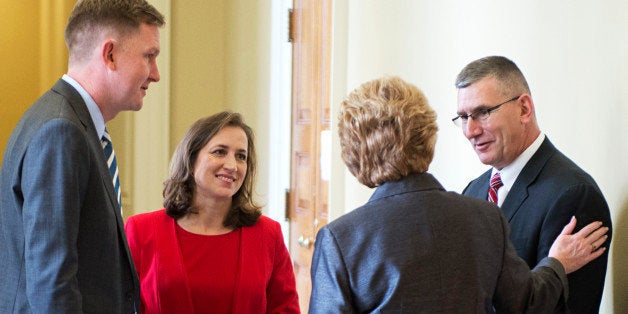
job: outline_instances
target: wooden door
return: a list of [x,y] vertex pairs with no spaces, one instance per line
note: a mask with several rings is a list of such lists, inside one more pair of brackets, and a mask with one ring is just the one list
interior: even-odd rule
[[327,223],[328,203],[328,176],[322,175],[326,170],[321,167],[321,151],[330,152],[324,145],[329,145],[328,135],[330,128],[330,108],[329,103],[331,58],[331,0],[314,1],[308,0],[294,0],[291,16],[291,40],[293,44],[292,107],[291,185],[288,206],[290,221],[290,251],[292,255],[301,309],[305,313],[307,312],[311,290],[310,268],[312,257],[314,240],[318,229]]

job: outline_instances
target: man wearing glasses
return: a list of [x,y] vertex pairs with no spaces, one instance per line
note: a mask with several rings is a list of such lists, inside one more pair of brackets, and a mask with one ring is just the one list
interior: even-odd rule
[[[511,227],[511,239],[520,257],[524,259],[531,268],[548,255],[549,247],[572,216],[576,216],[578,223],[577,230],[593,221],[602,221],[604,225],[609,227],[609,239],[605,244],[610,248],[611,224],[609,208],[599,188],[591,176],[560,152],[540,130],[536,120],[534,105],[526,79],[514,62],[502,56],[490,56],[471,62],[458,74],[455,84],[458,90],[458,103],[457,116],[451,120],[460,127],[482,163],[493,167],[474,180],[464,189],[463,194],[494,202],[501,208]],[[569,284],[569,296],[567,302],[556,313],[598,313],[603,290],[608,257],[608,249],[601,257],[568,276]]]

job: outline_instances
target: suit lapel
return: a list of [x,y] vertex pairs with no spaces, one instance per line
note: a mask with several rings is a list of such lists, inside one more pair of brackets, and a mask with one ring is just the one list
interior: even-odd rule
[[52,88],[53,91],[61,95],[68,100],[69,104],[75,112],[77,116],[83,125],[90,134],[97,138],[97,134],[92,120],[86,105],[84,101],[78,92],[68,83],[61,78]]
[[486,200],[488,199],[488,191],[491,173],[490,169],[484,173],[479,177],[469,183],[462,193],[465,195],[470,196],[481,199]]
[[86,104],[78,92],[68,83],[61,79],[53,86],[52,90],[58,93],[66,98],[84,127],[87,134],[87,139],[96,159],[98,168],[102,178],[103,184],[107,192],[111,206],[118,221],[119,228],[123,231],[123,220],[121,215],[119,206],[113,185],[111,175],[109,171],[102,147],[93,122]]
[[[101,144],[92,119],[86,104],[81,96],[75,88],[61,78],[52,88],[53,91],[65,97],[84,127],[87,134],[86,138],[95,159],[97,167],[102,179],[103,185],[107,192],[111,209],[116,218],[118,230],[124,245],[129,265],[134,265],[128,245],[124,230],[124,224],[122,215],[120,210],[112,180]],[[136,287],[140,287],[137,273],[134,267],[131,267],[132,276]],[[139,295],[136,297],[139,299]]]
[[534,183],[547,162],[556,150],[552,143],[546,137],[537,151],[528,162],[521,171],[503,203],[501,207],[505,216],[509,222],[519,209],[523,203],[529,196],[528,187]]

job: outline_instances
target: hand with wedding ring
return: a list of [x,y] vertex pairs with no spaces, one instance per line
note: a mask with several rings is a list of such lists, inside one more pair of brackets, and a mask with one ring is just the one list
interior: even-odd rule
[[561,262],[567,274],[576,271],[591,261],[602,255],[607,248],[601,246],[608,238],[607,234],[609,227],[602,226],[602,222],[597,221],[589,224],[573,235],[572,233],[576,225],[576,218],[572,217],[571,221],[564,227],[561,233],[554,242],[551,247],[548,256],[555,258]]

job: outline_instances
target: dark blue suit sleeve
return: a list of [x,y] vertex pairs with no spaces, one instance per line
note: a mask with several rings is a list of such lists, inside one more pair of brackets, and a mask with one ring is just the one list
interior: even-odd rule
[[309,308],[309,313],[353,313],[356,311],[351,304],[352,296],[351,290],[349,284],[349,278],[342,254],[331,231],[327,227],[323,227],[319,231],[317,235],[311,269],[312,287],[312,291]]
[[59,313],[81,312],[82,301],[77,279],[78,261],[77,240],[80,216],[82,189],[86,188],[88,174],[85,156],[89,154],[88,144],[78,126],[64,119],[56,119],[49,122],[39,129],[26,150],[23,162],[21,186],[24,198],[23,211],[23,225],[25,237],[25,258],[27,293],[32,312]]
[[531,272],[528,266],[517,254],[512,244],[509,240],[509,226],[502,215],[501,220],[503,235],[503,258],[500,272],[495,289],[495,294],[493,300],[495,308],[498,313],[545,313],[553,309],[559,304],[563,302],[568,293],[568,287],[567,278],[563,267],[558,260],[547,257],[542,259]]

